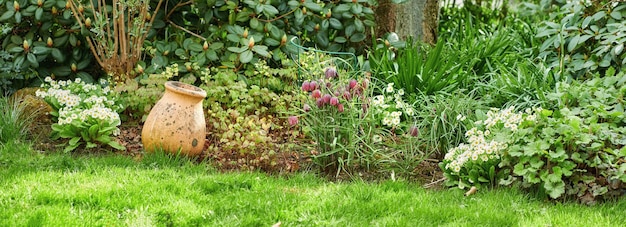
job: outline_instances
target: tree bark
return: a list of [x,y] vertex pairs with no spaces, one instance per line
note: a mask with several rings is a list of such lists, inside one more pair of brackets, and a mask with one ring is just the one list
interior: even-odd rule
[[409,37],[413,37],[414,40],[420,40],[426,43],[435,44],[436,42],[438,33],[439,7],[440,0],[410,0],[407,2],[399,4],[394,4],[389,0],[379,0],[379,4],[376,10],[377,24],[377,30],[376,35],[379,37],[389,32],[396,32],[399,37],[406,40]]

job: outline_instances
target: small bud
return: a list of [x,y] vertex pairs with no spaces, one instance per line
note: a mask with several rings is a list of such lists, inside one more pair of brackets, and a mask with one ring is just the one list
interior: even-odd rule
[[192,71],[192,68],[190,64],[185,64],[186,68],[187,71],[190,72]]
[[85,22],[85,26],[88,28],[90,28],[92,24],[91,19],[90,18],[86,18]]
[[78,11],[79,13],[83,13],[84,12],[84,8],[82,4],[78,6]]
[[340,103],[340,104],[337,105],[338,111],[339,112],[341,113],[344,112],[344,105]]
[[384,41],[385,46],[389,47],[390,46],[390,42],[387,40]]
[[47,41],[46,43],[48,47],[52,47],[53,45],[53,41],[50,36],[49,38],[48,36]]
[[318,24],[316,24],[314,28],[315,31],[318,31],[320,29],[320,25]]
[[203,45],[203,49],[204,51],[208,50],[209,46],[207,42],[205,41]]
[[248,43],[248,48],[251,49],[254,47],[255,41],[253,37],[250,37],[250,39]]
[[332,15],[332,13],[330,9],[329,9],[327,13],[326,14],[326,18],[330,18]]
[[281,39],[281,46],[285,45],[287,41],[287,37],[286,34],[284,34]]
[[20,9],[20,4],[16,1],[14,1],[13,4],[15,11],[19,11]]
[[164,51],[162,55],[165,56],[169,55],[169,50],[165,50],[167,51]]
[[311,109],[310,105],[306,104],[304,104],[303,109],[305,112],[309,112]]
[[419,129],[415,126],[411,126],[409,130],[409,134],[414,137],[417,137],[419,134]]
[[364,79],[362,82],[362,87],[365,89],[367,89],[369,85],[369,80],[368,79]]
[[358,0],[352,0],[352,3],[357,3]]
[[71,7],[71,1],[67,1],[65,6],[66,7],[64,8],[69,10]]
[[314,90],[313,91],[311,95],[312,97],[317,99],[321,97],[322,95],[321,96],[321,91],[316,89]]
[[334,67],[330,67],[325,70],[325,75],[327,79],[329,79],[334,78],[338,76],[336,69]]
[[141,65],[137,65],[137,72],[140,72],[138,73],[143,74],[144,73],[144,69]]
[[331,102],[329,103],[333,106],[337,106],[339,103],[339,99],[336,97],[331,97],[329,102]]
[[305,16],[307,13],[307,8],[305,7],[303,7],[302,12]]
[[145,16],[145,21],[150,21],[152,16],[151,15],[148,11]]
[[81,46],[81,42],[82,41],[78,40],[77,39],[76,46]]
[[23,43],[23,47],[25,52],[28,52],[30,47],[30,46],[27,40],[24,40]]
[[298,120],[299,121],[297,116],[291,116],[289,117],[288,118],[288,123],[292,126],[296,126],[298,124]]
[[72,63],[71,66],[71,70],[72,72],[76,72],[77,70],[77,65],[74,63]]
[[37,0],[37,4],[39,8],[40,7],[43,5],[43,0]]
[[51,12],[53,15],[57,15],[58,13],[58,9],[54,6],[52,6],[51,11]]
[[247,29],[245,30],[244,31],[242,36],[244,37],[242,38],[247,38],[249,33],[248,29]]

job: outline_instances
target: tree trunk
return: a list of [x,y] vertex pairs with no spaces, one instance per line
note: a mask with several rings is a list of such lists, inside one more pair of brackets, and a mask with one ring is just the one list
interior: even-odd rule
[[379,0],[379,4],[376,10],[377,24],[377,36],[380,37],[386,33],[391,32],[396,32],[400,38],[405,39],[412,36],[414,40],[420,40],[424,42],[432,44],[436,43],[438,26],[439,12],[439,6],[440,0],[410,0],[404,3],[398,4],[391,3],[391,0]]

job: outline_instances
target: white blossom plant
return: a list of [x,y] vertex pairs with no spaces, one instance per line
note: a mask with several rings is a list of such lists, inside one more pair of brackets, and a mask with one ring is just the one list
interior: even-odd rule
[[64,150],[66,152],[73,151],[81,145],[85,143],[85,148],[94,148],[104,144],[119,150],[126,149],[111,137],[118,135],[120,131],[118,127],[121,123],[120,117],[118,113],[123,110],[123,106],[118,102],[117,96],[112,93],[108,85],[106,80],[100,80],[100,84],[92,84],[86,83],[79,78],[74,80],[60,81],[56,81],[49,77],[46,77],[41,87],[36,93],[37,96],[42,98],[51,106],[53,110],[50,114],[56,122],[52,126],[54,138],[64,138],[69,139],[68,144]]
[[[465,132],[465,136],[467,143],[462,143],[448,151],[440,165],[443,170],[446,177],[448,186],[457,186],[461,188],[465,188],[471,186],[478,186],[486,184],[491,185],[496,185],[498,180],[507,176],[499,176],[497,167],[500,162],[501,157],[511,142],[512,135],[517,131],[519,126],[525,121],[536,121],[535,111],[528,109],[523,112],[514,112],[514,105],[505,109],[492,108],[485,114],[477,114],[480,118],[485,119],[474,122],[474,127]],[[457,119],[464,119],[464,116],[459,115]]]

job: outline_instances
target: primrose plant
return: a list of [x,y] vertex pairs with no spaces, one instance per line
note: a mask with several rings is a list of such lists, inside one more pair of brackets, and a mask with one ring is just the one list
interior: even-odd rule
[[117,96],[111,92],[106,80],[101,80],[99,84],[89,84],[82,81],[79,77],[74,81],[56,81],[49,77],[46,77],[41,89],[36,92],[37,96],[42,98],[51,106],[53,110],[50,114],[57,120],[52,126],[54,138],[65,138],[69,139],[68,145],[64,151],[69,152],[74,150],[84,143],[86,148],[94,148],[100,145],[107,145],[120,150],[126,149],[111,138],[119,133],[119,126],[121,122],[118,112],[123,111],[123,106],[118,103]]
[[[404,89],[394,89],[394,83],[388,83],[386,87],[381,91],[379,95],[374,96],[371,100],[371,106],[372,110],[379,120],[380,118],[382,125],[393,130],[401,128],[402,119],[409,120],[415,118],[415,111],[413,105],[409,104],[404,101]],[[410,131],[416,130],[415,127],[411,127]]]
[[[513,142],[512,136],[524,121],[536,121],[535,111],[527,108],[524,113],[514,111],[514,106],[502,110],[495,108],[490,109],[486,114],[478,111],[477,115],[481,120],[474,122],[474,127],[469,130],[464,134],[468,144],[462,143],[448,151],[443,160],[439,165],[443,170],[446,177],[448,186],[457,186],[460,188],[465,188],[469,186],[479,186],[487,184],[492,186],[496,186],[498,180],[505,178],[507,173],[497,169],[504,151]],[[464,116],[457,116],[457,119],[463,120]]]

